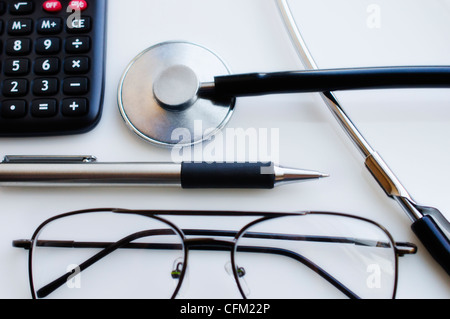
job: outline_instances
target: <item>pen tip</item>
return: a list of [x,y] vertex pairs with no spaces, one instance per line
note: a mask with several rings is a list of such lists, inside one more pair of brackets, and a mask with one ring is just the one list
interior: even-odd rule
[[317,179],[330,177],[330,174],[315,171],[290,168],[279,167],[275,170],[276,180],[276,184],[282,184],[294,182],[298,182]]

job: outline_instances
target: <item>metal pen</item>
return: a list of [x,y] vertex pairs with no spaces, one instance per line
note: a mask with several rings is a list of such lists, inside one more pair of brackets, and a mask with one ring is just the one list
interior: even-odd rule
[[102,163],[92,156],[6,156],[0,166],[0,186],[124,186],[159,186],[180,187],[184,189],[211,189],[215,188],[230,189],[234,188],[247,189],[269,189],[288,183],[319,179],[329,175],[314,171],[283,167],[268,163],[210,163],[206,162],[192,163],[147,163],[143,162],[123,163]]

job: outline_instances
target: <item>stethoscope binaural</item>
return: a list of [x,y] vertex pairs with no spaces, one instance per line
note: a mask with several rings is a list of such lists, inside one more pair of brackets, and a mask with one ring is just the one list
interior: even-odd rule
[[[346,90],[405,88],[450,88],[450,66],[384,67],[299,71],[270,73],[232,74],[227,66],[218,55],[202,46],[186,42],[164,42],[151,47],[140,54],[129,64],[120,82],[118,99],[121,113],[128,126],[140,137],[155,144],[164,146],[188,146],[208,139],[227,124],[232,115],[237,97],[289,93],[332,92]],[[182,145],[174,134],[180,128],[188,131],[190,139]],[[194,127],[199,121],[204,129],[208,129],[208,135]]]

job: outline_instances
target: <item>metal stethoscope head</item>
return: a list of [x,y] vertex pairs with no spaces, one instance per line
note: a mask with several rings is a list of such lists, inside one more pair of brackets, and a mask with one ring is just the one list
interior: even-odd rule
[[[287,93],[327,92],[347,90],[400,88],[450,88],[450,67],[442,66],[386,67],[319,70],[241,74],[231,75],[229,69],[219,56],[204,47],[186,42],[165,42],[151,47],[140,54],[130,63],[121,79],[118,98],[120,111],[127,124],[137,135],[148,141],[161,146],[188,146],[207,140],[225,126],[231,118],[237,97]],[[181,143],[178,135],[182,132],[186,133]],[[195,126],[200,122],[202,130]]]
[[[186,146],[198,143],[210,137],[227,124],[233,112],[235,104],[235,98],[228,98],[220,100],[215,100],[198,97],[198,92],[202,83],[212,81],[217,74],[225,75],[230,73],[229,69],[221,59],[213,52],[201,46],[186,42],[165,42],[151,47],[140,54],[130,63],[121,79],[118,98],[120,111],[127,125],[139,136],[145,140],[161,146]],[[189,132],[189,136],[185,138],[184,142],[180,143],[177,135],[177,128]],[[202,127],[211,129],[207,134],[194,128],[196,121],[202,121]]]

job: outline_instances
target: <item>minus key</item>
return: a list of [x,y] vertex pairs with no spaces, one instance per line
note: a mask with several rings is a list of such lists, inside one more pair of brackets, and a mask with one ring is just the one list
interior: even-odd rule
[[72,95],[80,95],[88,93],[89,86],[88,79],[84,77],[79,77],[75,78],[68,78],[64,80],[63,87],[63,91],[65,94]]

